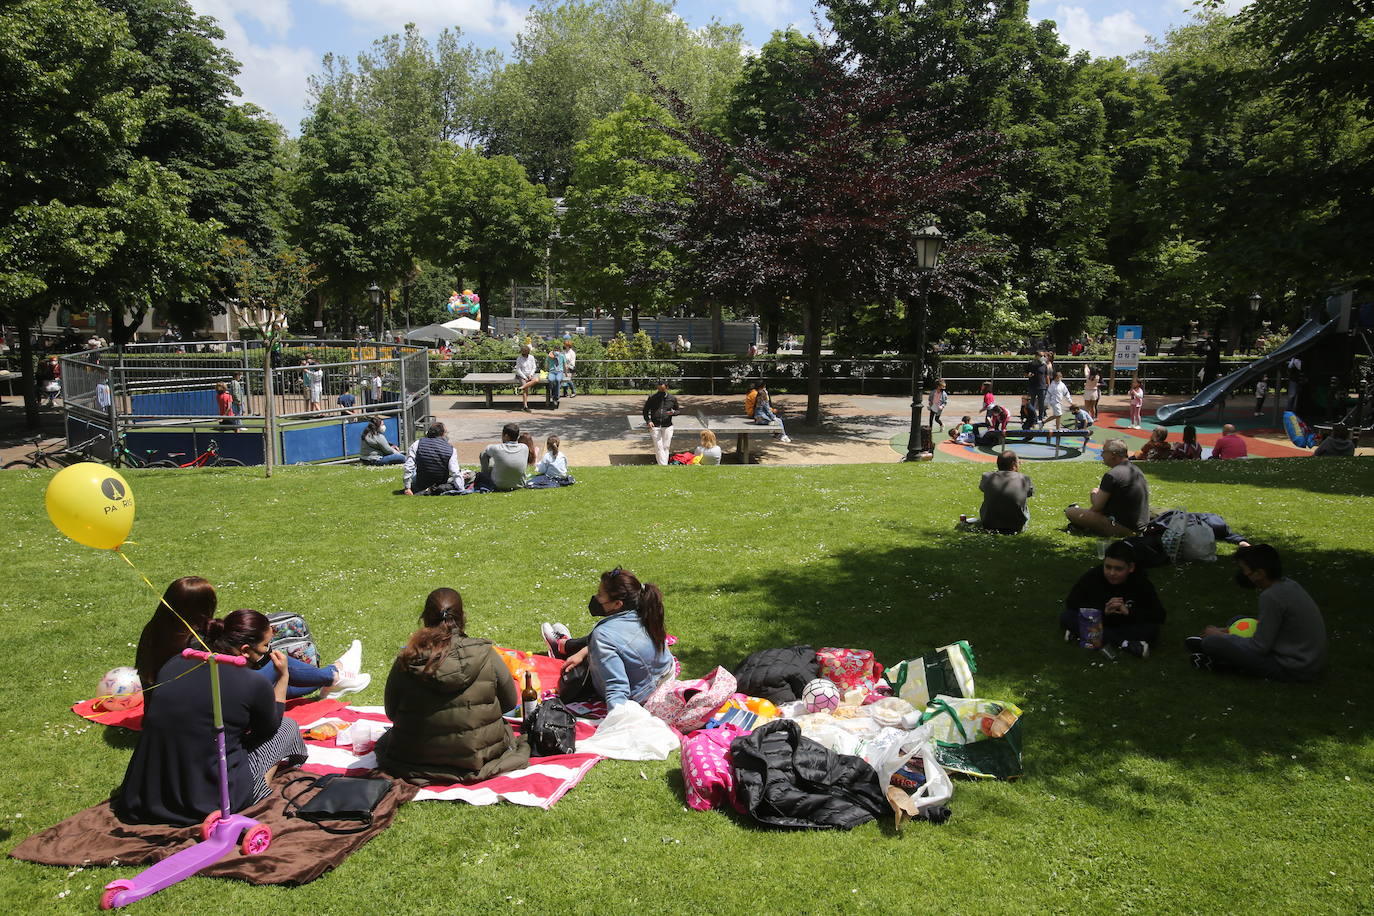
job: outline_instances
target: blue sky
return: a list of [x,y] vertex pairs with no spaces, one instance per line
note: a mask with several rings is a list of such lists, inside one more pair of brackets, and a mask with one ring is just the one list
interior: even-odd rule
[[[225,43],[243,66],[238,81],[245,99],[270,111],[294,136],[307,107],[307,78],[318,70],[322,56],[329,52],[352,58],[380,35],[401,31],[407,22],[416,22],[431,39],[445,26],[459,26],[469,41],[507,53],[529,7],[516,0],[201,0],[189,0],[198,11],[216,18],[227,35]],[[1067,45],[1102,55],[1128,54],[1141,48],[1147,36],[1161,36],[1170,26],[1184,23],[1192,14],[1192,0],[1031,0],[1031,19],[1054,19]],[[687,0],[678,4],[677,13],[695,26],[714,18],[743,25],[747,42],[756,47],[767,41],[773,30],[794,25],[811,32],[815,16],[810,5],[800,0]]]

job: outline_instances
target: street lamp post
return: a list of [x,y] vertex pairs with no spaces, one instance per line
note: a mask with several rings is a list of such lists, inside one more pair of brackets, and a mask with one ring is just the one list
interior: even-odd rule
[[367,289],[373,311],[374,323],[376,338],[378,341],[382,340],[383,328],[382,311],[381,313],[382,290],[374,281]]
[[918,461],[930,456],[924,449],[922,426],[922,397],[926,366],[926,334],[930,278],[938,263],[939,257],[945,238],[938,228],[932,225],[919,230],[915,235],[917,262],[916,266],[921,278],[920,310],[917,318],[916,351],[913,362],[912,405],[911,425],[907,451],[903,461]]
[[[1252,326],[1256,319],[1260,310],[1262,301],[1262,296],[1257,292],[1253,292],[1248,298],[1252,319]],[[1257,332],[1255,336],[1257,340]]]

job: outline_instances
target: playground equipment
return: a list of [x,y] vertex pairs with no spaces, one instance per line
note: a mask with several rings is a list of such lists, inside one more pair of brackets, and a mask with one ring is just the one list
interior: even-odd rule
[[226,663],[243,667],[247,662],[247,658],[213,653],[187,648],[182,656],[204,660],[210,665],[210,680],[220,785],[220,809],[210,812],[202,824],[200,842],[157,863],[131,879],[120,879],[106,884],[99,908],[106,910],[129,905],[194,875],[220,860],[238,844],[244,855],[260,854],[269,848],[272,836],[270,827],[244,815],[231,813],[218,665]]

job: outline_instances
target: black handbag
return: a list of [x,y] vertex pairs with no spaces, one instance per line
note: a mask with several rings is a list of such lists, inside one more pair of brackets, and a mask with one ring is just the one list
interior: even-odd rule
[[531,756],[542,757],[573,753],[575,746],[575,735],[576,721],[559,698],[552,697],[539,704],[527,718],[524,729],[531,751]]
[[[373,812],[382,799],[392,789],[393,781],[385,778],[362,778],[329,774],[318,777],[306,776],[293,779],[282,787],[286,816],[310,821],[328,833],[345,835],[363,832],[373,826]],[[323,821],[352,821],[357,823],[349,826],[331,826]],[[287,795],[290,787],[303,782],[308,784],[293,795]],[[319,790],[310,800],[302,804],[300,798],[315,789]]]

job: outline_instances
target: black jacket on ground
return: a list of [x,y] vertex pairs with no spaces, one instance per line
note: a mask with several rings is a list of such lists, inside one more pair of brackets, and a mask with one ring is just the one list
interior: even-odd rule
[[760,650],[747,657],[734,671],[739,692],[752,696],[764,698],[776,704],[791,702],[799,699],[806,684],[820,675],[815,649],[809,646],[792,647]]
[[805,829],[850,829],[891,812],[873,768],[859,757],[837,754],[802,736],[799,725],[793,720],[775,720],[731,743],[731,756],[737,804],[758,821],[769,826]]

